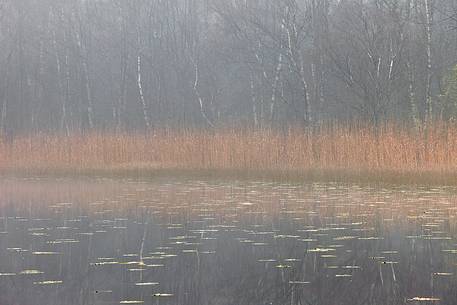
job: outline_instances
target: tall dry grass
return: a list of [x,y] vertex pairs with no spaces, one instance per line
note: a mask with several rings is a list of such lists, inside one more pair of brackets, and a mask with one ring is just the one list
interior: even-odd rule
[[452,173],[457,170],[457,126],[448,126],[444,124],[435,124],[426,130],[415,130],[389,125],[376,129],[370,127],[354,126],[323,127],[318,129],[305,131],[298,129],[290,129],[286,131],[268,130],[257,130],[179,131],[157,130],[152,134],[127,133],[117,134],[94,132],[84,136],[79,135],[67,136],[45,134],[16,137],[13,142],[0,144],[0,170],[90,170],[131,169],[142,170],[165,169],[208,170],[285,171],[305,172],[311,170],[328,170],[369,172],[428,173]]

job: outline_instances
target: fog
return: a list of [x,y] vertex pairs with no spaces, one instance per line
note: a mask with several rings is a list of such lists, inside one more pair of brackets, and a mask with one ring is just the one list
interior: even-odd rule
[[398,121],[417,125],[429,118],[452,120],[456,116],[457,78],[454,67],[457,59],[456,4],[455,0],[369,0],[346,1],[324,0],[252,0],[248,1],[202,0],[93,1],[73,0],[1,0],[0,6],[0,126],[4,133],[64,132],[140,130],[168,127],[188,127],[211,128],[240,125],[253,127],[312,126],[327,122],[365,121],[377,124],[387,121]]

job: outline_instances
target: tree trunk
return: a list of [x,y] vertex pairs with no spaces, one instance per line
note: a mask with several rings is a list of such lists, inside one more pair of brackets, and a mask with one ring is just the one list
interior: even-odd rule
[[92,97],[91,86],[89,77],[88,60],[88,55],[87,48],[84,44],[83,38],[83,24],[81,18],[81,16],[78,11],[79,31],[76,35],[78,47],[82,75],[82,79],[85,93],[86,104],[86,108],[87,120],[89,129],[93,129],[94,127],[93,102]]
[[277,91],[280,80],[282,68],[282,64],[283,56],[281,51],[280,51],[275,71],[275,75],[274,80],[272,86],[272,94],[270,104],[270,125],[272,126],[274,122],[274,119],[276,107],[276,103]]
[[193,60],[192,60],[194,64],[195,76],[195,80],[194,84],[193,89],[198,101],[201,115],[205,120],[208,125],[213,128],[215,127],[213,123],[208,117],[205,112],[203,103],[203,99],[199,91],[198,85],[199,81],[199,70],[198,63]]
[[252,107],[253,117],[254,123],[254,127],[257,128],[259,127],[259,123],[257,109],[257,102],[255,90],[255,86],[254,79],[252,71],[250,71],[250,88]]
[[143,91],[142,77],[141,70],[141,55],[137,55],[137,83],[139,95],[142,107],[143,115],[144,122],[147,130],[149,130],[151,127],[150,119],[148,111],[148,106],[145,100],[145,99]]
[[426,112],[425,119],[427,123],[431,120],[433,113],[432,96],[431,92],[432,78],[432,35],[433,13],[432,8],[433,4],[433,0],[424,0],[425,4],[425,9],[426,21],[425,25],[426,47],[426,53],[427,57],[426,62],[427,65],[426,70],[426,85],[425,89],[426,99]]
[[[66,79],[66,77],[62,77],[62,67],[60,58],[57,45],[56,30],[55,27],[52,34],[53,38],[53,43],[57,72],[59,95],[58,93],[61,105],[61,122],[60,126],[61,130],[64,130],[66,135],[69,136],[69,130],[67,116],[67,109],[66,100],[63,83],[62,84],[62,79]],[[67,54],[64,55],[67,57]],[[63,47],[66,48],[66,46]],[[58,16],[53,16],[56,17]]]

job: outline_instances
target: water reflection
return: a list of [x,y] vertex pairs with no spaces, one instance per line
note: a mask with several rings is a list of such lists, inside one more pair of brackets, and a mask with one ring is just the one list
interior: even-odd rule
[[95,179],[3,179],[0,183],[0,304],[315,304],[402,304],[406,302],[455,304],[456,286],[456,222],[457,208],[454,188],[381,187],[334,184],[314,184],[298,185],[257,182],[218,182],[167,180],[146,181]]

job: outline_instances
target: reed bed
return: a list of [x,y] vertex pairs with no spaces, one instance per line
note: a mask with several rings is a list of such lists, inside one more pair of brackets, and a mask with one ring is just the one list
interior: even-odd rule
[[414,175],[420,175],[432,173],[453,175],[457,168],[457,126],[450,126],[443,124],[435,124],[426,129],[416,130],[389,125],[378,128],[359,126],[328,126],[305,131],[301,129],[275,130],[222,129],[214,131],[170,130],[157,130],[148,134],[134,133],[124,133],[118,134],[99,132],[81,135],[64,136],[55,134],[41,134],[30,136],[18,136],[12,141],[3,141],[0,145],[0,170],[7,170],[77,170],[81,171],[100,170],[133,170],[144,171],[162,169],[207,170],[233,170],[253,172],[260,171],[275,171],[305,173],[311,171],[347,171],[365,173],[387,172]]

